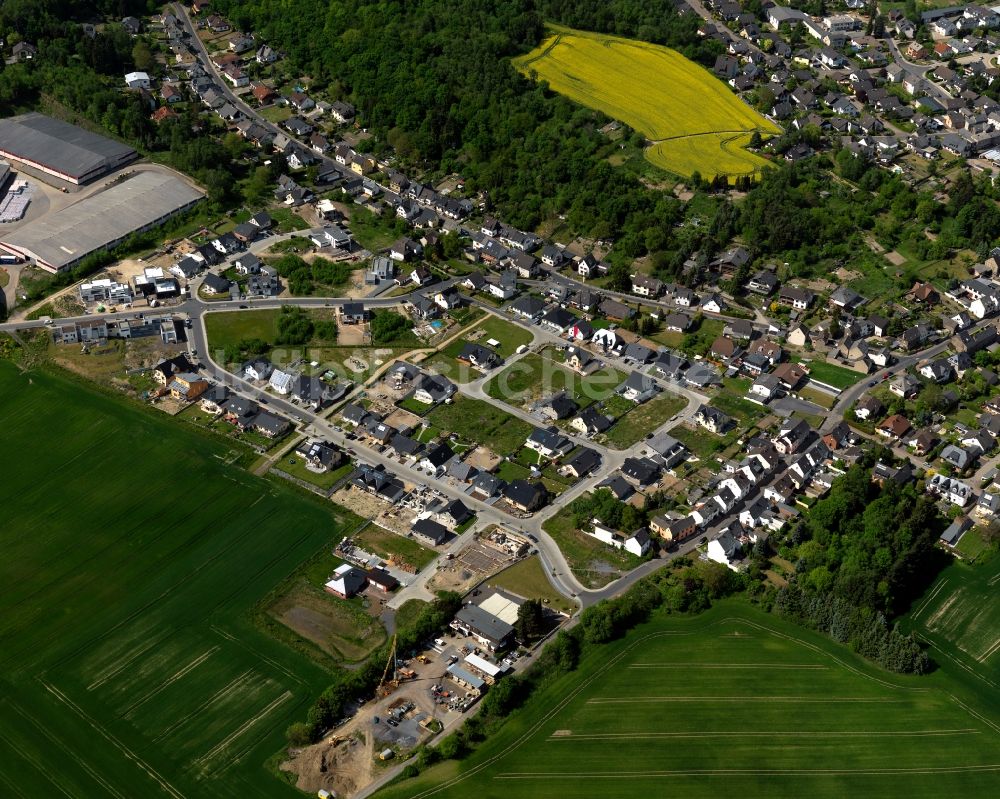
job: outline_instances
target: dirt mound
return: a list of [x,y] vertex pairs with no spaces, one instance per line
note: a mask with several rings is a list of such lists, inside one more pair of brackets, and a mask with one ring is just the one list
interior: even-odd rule
[[360,736],[336,737],[302,749],[290,750],[290,759],[280,765],[281,770],[297,775],[296,788],[315,794],[321,789],[325,789],[339,796],[349,796],[372,781],[373,747],[371,736],[361,734]]

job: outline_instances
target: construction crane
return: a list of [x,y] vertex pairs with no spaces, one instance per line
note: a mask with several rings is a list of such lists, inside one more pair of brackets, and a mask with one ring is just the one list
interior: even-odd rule
[[[379,696],[387,696],[393,692],[398,687],[399,683],[396,666],[396,650],[397,638],[394,633],[391,645],[389,657],[378,688],[378,692]],[[392,669],[392,680],[387,680],[390,668]]]

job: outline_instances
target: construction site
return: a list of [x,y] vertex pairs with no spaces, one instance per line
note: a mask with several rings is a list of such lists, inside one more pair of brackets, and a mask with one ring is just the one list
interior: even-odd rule
[[386,762],[406,757],[415,747],[460,719],[463,711],[477,697],[465,695],[469,692],[447,677],[448,666],[459,659],[460,648],[439,638],[435,644],[411,659],[400,659],[394,637],[375,698],[361,705],[350,719],[329,733],[323,741],[310,746],[289,750],[290,758],[280,766],[282,770],[296,775],[296,788],[314,794],[323,789],[336,796],[348,797],[374,780]]

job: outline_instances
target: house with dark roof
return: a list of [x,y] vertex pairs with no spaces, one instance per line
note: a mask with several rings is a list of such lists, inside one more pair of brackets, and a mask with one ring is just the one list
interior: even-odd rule
[[457,392],[457,387],[443,376],[437,375],[422,374],[415,382],[415,389],[413,393],[413,398],[420,403],[430,405],[439,403],[451,398]]
[[423,518],[415,520],[411,528],[411,534],[417,540],[430,546],[438,546],[444,543],[450,535],[448,529],[441,524],[428,518]]
[[460,360],[464,361],[477,368],[485,371],[499,366],[502,361],[500,357],[494,350],[474,342],[466,341],[457,357]]
[[581,447],[569,456],[564,463],[560,471],[579,479],[596,469],[601,464],[601,457],[597,451],[586,447]]
[[570,426],[575,430],[585,435],[595,435],[605,431],[612,425],[613,420],[598,411],[594,405],[585,408],[570,422]]
[[553,426],[545,428],[534,428],[527,438],[525,444],[529,448],[537,452],[544,457],[551,459],[556,458],[569,452],[572,448],[572,443]]
[[650,459],[629,457],[625,459],[621,468],[621,474],[629,481],[640,489],[653,484],[659,480],[661,472],[660,466]]
[[548,491],[541,482],[534,482],[518,479],[508,484],[502,491],[508,502],[520,511],[528,513],[534,512],[545,506],[548,500]]
[[617,390],[622,397],[638,404],[645,402],[656,396],[660,389],[655,380],[649,376],[633,370],[625,381]]

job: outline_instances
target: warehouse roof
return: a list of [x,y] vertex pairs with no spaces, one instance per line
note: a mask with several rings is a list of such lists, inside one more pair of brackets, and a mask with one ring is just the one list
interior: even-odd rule
[[111,167],[137,155],[133,148],[111,139],[57,119],[35,113],[0,119],[0,149],[16,158],[41,164],[61,173],[78,179],[103,166]]
[[2,244],[59,270],[94,251],[118,242],[133,232],[164,218],[201,198],[202,193],[177,177],[155,172],[139,172],[132,177],[107,189],[28,224],[0,240]]

